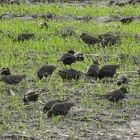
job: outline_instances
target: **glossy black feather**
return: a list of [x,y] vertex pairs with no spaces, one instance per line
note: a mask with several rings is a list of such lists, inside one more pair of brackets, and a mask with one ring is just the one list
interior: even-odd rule
[[127,89],[125,87],[121,87],[120,89],[110,92],[105,95],[102,95],[103,99],[107,99],[111,102],[117,102],[125,98],[126,93],[128,93]]
[[38,69],[37,74],[38,78],[41,79],[44,77],[46,77],[46,79],[49,75],[53,75],[52,74],[57,67],[53,65],[49,65],[48,64],[44,65],[40,68]]
[[121,66],[119,64],[116,64],[112,65],[104,65],[99,71],[98,75],[99,79],[101,79],[105,77],[109,77],[114,78],[112,77],[116,74],[116,70]]
[[8,84],[17,84],[21,82],[22,80],[26,78],[26,75],[3,75],[1,78],[2,81]]
[[62,115],[65,116],[68,114],[72,106],[73,108],[74,104],[75,103],[63,102],[65,103],[61,102],[63,103],[58,103],[54,104],[48,112],[47,114],[48,118],[54,116]]

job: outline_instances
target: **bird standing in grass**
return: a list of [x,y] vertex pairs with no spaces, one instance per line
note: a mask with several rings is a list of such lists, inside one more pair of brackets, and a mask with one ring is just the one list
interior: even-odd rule
[[97,80],[98,76],[99,68],[99,64],[97,60],[93,60],[92,66],[91,64],[90,66],[87,70],[85,74],[88,76],[95,77]]
[[72,69],[67,69],[65,70],[59,70],[57,74],[60,75],[64,82],[64,80],[71,80],[73,79],[78,80],[79,80],[81,72],[80,74],[80,71],[79,71]]
[[90,47],[90,45],[94,45],[99,43],[99,39],[92,36],[86,33],[82,33],[80,37],[83,41],[85,43],[89,45]]
[[18,39],[16,40],[23,42],[26,40],[29,40],[35,38],[35,34],[33,33],[22,33],[18,35]]
[[78,52],[74,53],[74,54],[76,61],[81,61],[79,62],[83,61],[82,62],[84,61],[84,57],[83,53],[79,52]]
[[44,65],[40,68],[38,69],[37,74],[38,78],[41,79],[44,77],[46,78],[50,75],[52,75],[52,74],[57,67],[55,65],[51,65],[45,64],[47,65]]
[[[26,75],[3,75],[0,79],[0,81],[2,81],[6,83],[6,84],[13,85],[19,84],[22,80],[26,78]],[[10,85],[10,92],[12,95],[16,95],[15,94],[12,90]]]
[[120,75],[118,78],[117,82],[117,86],[118,84],[119,86],[123,84],[127,84],[131,81],[124,75]]
[[120,17],[120,22],[123,24],[129,24],[133,21],[134,17],[122,17],[121,19]]
[[120,89],[110,92],[109,92],[106,94],[101,96],[102,99],[106,99],[110,101],[111,102],[117,102],[125,98],[125,97],[128,92],[126,88],[125,87],[121,87]]
[[58,60],[58,62],[61,61],[65,66],[65,68],[67,64],[68,65],[72,66],[70,65],[76,61],[74,54],[72,52],[70,53],[66,53],[61,56]]
[[29,102],[36,102],[38,98],[39,94],[37,90],[28,90],[25,94],[23,100],[25,104],[29,104]]
[[101,45],[105,48],[107,46],[109,46],[117,44],[117,42],[121,41],[120,40],[120,36],[118,35],[112,35],[114,34],[110,32],[106,32],[108,33],[101,34],[97,37],[99,38]]
[[26,75],[4,75],[1,77],[1,81],[5,82],[5,83],[13,85],[16,84],[20,83],[22,80],[26,78]]
[[48,28],[48,23],[44,21],[44,22],[39,23],[39,26],[38,24],[39,28],[49,29]]
[[104,65],[99,71],[98,76],[99,79],[104,79],[102,78],[107,77],[114,78],[112,77],[116,74],[116,70],[121,66],[118,64],[112,64],[108,65]]
[[69,100],[62,100],[58,99],[56,100],[51,100],[47,102],[43,108],[43,110],[44,114],[49,111],[54,104],[58,103],[62,103],[67,101]]
[[59,115],[66,116],[69,112],[72,106],[73,108],[74,104],[75,103],[63,102],[61,103],[55,103],[47,113],[48,118],[49,118],[53,116],[58,116]]
[[11,75],[10,69],[8,68],[2,68],[0,71],[0,75]]

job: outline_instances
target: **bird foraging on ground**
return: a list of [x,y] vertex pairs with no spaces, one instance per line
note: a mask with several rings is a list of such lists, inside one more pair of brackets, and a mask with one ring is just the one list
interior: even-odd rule
[[9,92],[14,96],[16,94],[12,91],[11,86],[11,85],[15,85],[19,83],[24,79],[26,78],[26,75],[3,75],[0,79],[0,81],[4,81],[3,82],[10,85],[10,86],[9,90],[10,88]]
[[23,100],[25,104],[29,104],[29,102],[36,102],[38,98],[39,94],[37,90],[28,90],[25,94]]
[[8,84],[12,84],[11,85],[20,83],[22,80],[26,78],[26,75],[3,75],[0,80]]
[[104,47],[112,45],[114,45],[118,42],[120,41],[120,35],[112,35],[114,34],[110,32],[106,32],[108,33],[100,34],[98,37],[99,41],[100,39],[100,44]]
[[133,21],[134,17],[122,17],[121,19],[120,17],[120,22],[123,24],[129,24]]
[[70,65],[76,61],[74,54],[70,53],[66,53],[62,55],[58,60],[58,62],[61,61],[65,66],[68,65],[72,66]]
[[60,75],[63,80],[73,80],[71,79],[79,80],[81,74],[80,71],[79,71],[72,69],[68,69],[64,70],[59,70],[57,74]]
[[112,77],[116,74],[116,70],[121,66],[118,64],[112,64],[108,65],[104,65],[99,71],[98,76],[99,79],[104,79],[102,78],[107,77],[114,78]]
[[118,84],[119,86],[123,84],[127,84],[131,81],[124,75],[120,75],[118,78],[117,82],[117,86]]
[[88,33],[82,33],[80,37],[83,41],[85,43],[89,45],[94,45],[99,43],[99,39],[87,34]]
[[101,96],[102,99],[106,99],[110,101],[111,102],[117,102],[125,98],[125,97],[128,92],[126,88],[125,87],[121,87],[120,89],[110,92],[109,92],[106,94]]
[[47,102],[43,108],[43,110],[44,114],[51,109],[52,106],[57,103],[62,103],[67,101],[69,100],[62,100],[58,99],[56,100],[51,100]]
[[0,75],[11,75],[10,69],[8,68],[2,68],[0,71]]
[[97,80],[98,76],[99,68],[99,64],[97,60],[93,60],[92,66],[91,64],[90,66],[87,70],[85,74],[88,76],[95,77]]
[[52,117],[53,116],[58,116],[59,115],[66,116],[69,112],[72,106],[73,108],[74,104],[75,103],[66,102],[62,102],[60,103],[55,103],[47,113],[48,118]]
[[74,54],[76,61],[82,61],[83,62],[84,61],[84,57],[83,53],[79,52],[78,52],[74,53]]
[[57,67],[55,65],[51,65],[45,64],[47,65],[44,65],[40,68],[38,69],[37,74],[37,75],[40,80],[44,77],[46,78],[50,75],[52,75],[52,74]]
[[29,40],[35,38],[35,34],[33,33],[21,33],[20,35],[19,33],[17,40],[23,42],[26,40]]
[[38,27],[39,25],[39,28],[43,28],[48,29],[48,25],[47,22],[44,21],[44,22],[39,23]]

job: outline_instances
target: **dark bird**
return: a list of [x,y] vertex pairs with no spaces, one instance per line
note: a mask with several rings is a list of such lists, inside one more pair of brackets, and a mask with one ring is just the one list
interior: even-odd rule
[[35,38],[35,34],[31,33],[22,33],[18,35],[18,39],[16,40],[21,41],[23,42],[23,41]]
[[10,69],[8,68],[2,68],[0,71],[0,75],[11,75]]
[[39,79],[43,79],[41,78],[45,77],[47,78],[49,75],[53,75],[52,74],[57,67],[53,65],[49,65],[47,64],[45,65],[44,65],[40,68],[39,69],[37,72],[37,75]]
[[62,100],[56,99],[58,100],[51,100],[46,103],[43,109],[44,114],[49,110],[50,110],[53,105],[57,103],[62,103],[68,101],[66,100]]
[[100,34],[98,37],[99,41],[100,39],[100,44],[104,47],[111,45],[115,45],[116,43],[120,41],[120,36],[118,35],[114,35],[110,32],[106,32],[108,33]]
[[48,25],[47,22],[44,21],[44,22],[39,23],[38,27],[39,25],[39,28],[43,28],[48,29]]
[[92,66],[91,64],[90,66],[87,70],[85,74],[89,76],[94,77],[97,79],[98,78],[99,68],[99,64],[97,60],[93,60]]
[[22,80],[26,78],[26,75],[3,75],[0,80],[8,84],[12,84],[10,85],[14,84],[17,84],[21,82]]
[[98,75],[99,79],[101,79],[105,77],[109,77],[114,78],[112,77],[116,74],[116,70],[121,66],[118,64],[113,64],[115,65],[111,64],[113,65],[109,64],[111,65],[104,65],[99,71]]
[[29,102],[36,102],[38,98],[39,94],[38,91],[32,90],[28,90],[25,94],[23,100],[25,104],[29,104]]
[[123,24],[130,24],[133,20],[135,18],[131,17],[122,17],[121,19],[120,17],[120,22]]
[[73,108],[74,104],[75,103],[63,102],[62,103],[58,103],[54,104],[48,112],[47,114],[48,118],[54,116],[63,115],[61,116],[66,116],[69,112],[72,106]]
[[117,86],[118,84],[119,86],[123,84],[127,84],[131,81],[124,75],[120,75],[118,78],[117,82]]
[[67,79],[68,80],[73,80],[71,79],[79,80],[81,72],[80,74],[80,71],[79,71],[72,69],[67,69],[65,70],[58,70],[60,71],[56,74],[60,75],[63,80]]
[[128,93],[127,89],[125,87],[121,87],[120,89],[110,92],[105,95],[102,95],[101,98],[103,99],[107,99],[111,102],[119,102],[117,101],[121,100],[125,98],[125,94]]
[[99,39],[87,34],[88,33],[81,33],[83,34],[79,37],[83,40],[83,42],[89,45],[94,45],[99,43]]
[[70,65],[76,61],[74,54],[68,53],[64,54],[58,59],[58,63],[60,60],[66,67],[66,65]]
[[84,61],[84,57],[83,53],[79,52],[78,52],[74,53],[74,54],[76,61],[82,61],[83,62]]
[[137,73],[140,77],[140,67],[137,71]]

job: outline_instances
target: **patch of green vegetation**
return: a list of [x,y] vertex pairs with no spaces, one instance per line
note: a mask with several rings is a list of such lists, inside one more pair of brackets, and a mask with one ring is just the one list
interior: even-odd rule
[[107,7],[109,6],[104,6],[98,7],[91,5],[81,6],[65,4],[61,5],[53,4],[46,5],[42,4],[34,5],[28,5],[22,4],[24,5],[8,5],[0,6],[0,13],[2,14],[6,13],[23,14],[23,15],[30,14],[41,14],[54,13],[57,15],[66,15],[83,16],[88,16],[86,15],[93,16],[98,16],[115,15],[139,15],[140,11],[140,6],[138,5],[135,6],[131,5],[123,7],[113,6]]

